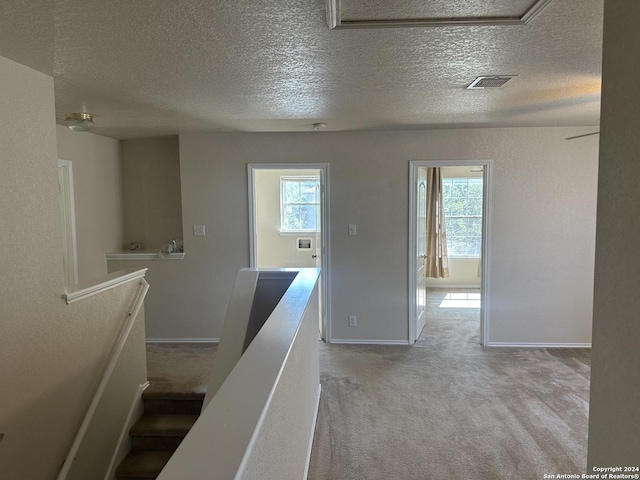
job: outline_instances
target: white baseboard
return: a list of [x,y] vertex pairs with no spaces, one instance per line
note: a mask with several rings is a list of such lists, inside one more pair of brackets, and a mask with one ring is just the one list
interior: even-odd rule
[[131,449],[131,443],[129,433],[131,428],[144,413],[144,407],[142,397],[144,391],[149,385],[148,381],[138,386],[125,422],[123,425],[118,441],[113,453],[109,467],[106,473],[105,480],[115,480],[115,470],[119,463],[124,459]]
[[489,347],[501,347],[524,348],[591,348],[591,343],[519,343],[497,342],[488,342],[486,346]]
[[317,421],[320,401],[321,391],[321,383],[318,387],[318,392],[314,416],[312,423],[312,427],[310,435],[304,473],[303,480],[307,480],[310,465],[310,461],[312,452],[313,441],[316,428]]
[[406,340],[378,340],[356,339],[332,339],[326,343],[335,344],[347,344],[380,345],[409,345],[409,342]]
[[145,343],[220,343],[220,338],[147,338]]

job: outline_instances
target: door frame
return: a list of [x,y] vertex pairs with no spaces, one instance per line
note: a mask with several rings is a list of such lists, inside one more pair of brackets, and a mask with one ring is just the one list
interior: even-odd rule
[[322,293],[321,298],[322,306],[321,337],[327,343],[331,343],[331,316],[330,267],[329,201],[330,197],[329,176],[329,163],[247,163],[248,179],[249,234],[250,253],[250,268],[256,268],[257,250],[256,235],[257,231],[256,222],[256,209],[254,193],[255,185],[255,171],[268,169],[273,170],[321,170],[321,200],[320,204],[321,212],[321,271],[320,280]]
[[409,270],[409,312],[408,321],[409,345],[415,344],[416,316],[417,308],[416,299],[417,277],[415,259],[417,255],[416,235],[417,229],[417,200],[416,184],[418,168],[460,166],[483,166],[483,205],[482,238],[481,279],[480,337],[480,344],[485,346],[489,343],[490,309],[490,277],[489,273],[490,264],[491,202],[493,159],[483,160],[443,160],[421,161],[409,161],[409,245],[408,250]]
[[64,159],[58,159],[58,167],[59,195],[60,199],[62,220],[63,238],[63,258],[65,281],[65,286],[73,285],[78,283],[78,266],[77,249],[76,230],[75,205],[72,162]]

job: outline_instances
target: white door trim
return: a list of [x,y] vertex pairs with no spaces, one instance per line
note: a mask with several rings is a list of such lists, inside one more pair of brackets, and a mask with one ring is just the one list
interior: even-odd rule
[[67,262],[64,266],[65,272],[65,280],[66,286],[78,284],[78,266],[75,215],[75,208],[74,191],[72,162],[68,160],[58,159],[59,183],[59,192],[64,225],[60,227],[64,229],[64,257]]
[[415,237],[417,229],[416,220],[417,197],[415,187],[418,169],[428,167],[459,166],[482,166],[484,170],[483,183],[483,221],[482,230],[483,234],[482,249],[481,280],[480,338],[481,345],[486,346],[490,341],[489,336],[490,314],[490,277],[489,273],[490,259],[491,188],[492,180],[493,160],[450,160],[428,161],[410,161],[409,182],[409,253],[408,257],[409,285],[408,293],[409,307],[408,329],[410,346],[415,343],[416,315],[416,276],[415,259],[417,255],[417,247]]
[[255,183],[255,170],[264,169],[278,170],[287,169],[303,170],[308,169],[320,170],[322,174],[321,183],[322,192],[321,205],[321,236],[322,244],[321,265],[322,273],[320,278],[322,293],[322,327],[321,336],[326,343],[331,343],[331,293],[329,288],[330,284],[330,233],[329,229],[330,223],[330,210],[329,206],[330,194],[329,178],[330,168],[329,163],[247,163],[248,175],[248,196],[249,218],[250,268],[256,268],[257,248],[255,238],[257,229],[255,216],[256,208],[254,195]]

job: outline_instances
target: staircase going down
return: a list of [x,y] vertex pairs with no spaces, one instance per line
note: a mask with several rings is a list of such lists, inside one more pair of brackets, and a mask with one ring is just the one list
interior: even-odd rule
[[136,424],[130,430],[132,450],[116,469],[116,479],[121,480],[144,480],[155,479],[159,474],[199,416],[204,398],[204,393],[178,393],[147,392],[143,395],[144,409],[144,414]]

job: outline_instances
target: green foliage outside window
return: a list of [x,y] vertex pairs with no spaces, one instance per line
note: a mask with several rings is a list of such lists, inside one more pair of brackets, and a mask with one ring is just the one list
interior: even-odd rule
[[316,231],[319,229],[320,186],[320,181],[319,177],[281,177],[281,229],[283,232]]

